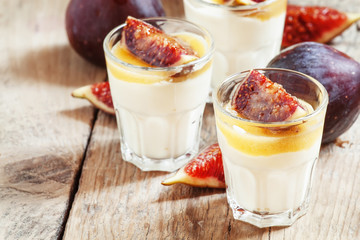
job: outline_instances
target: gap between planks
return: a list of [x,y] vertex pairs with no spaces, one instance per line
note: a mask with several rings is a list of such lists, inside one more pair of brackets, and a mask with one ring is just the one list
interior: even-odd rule
[[87,156],[88,148],[90,144],[95,124],[98,118],[99,110],[95,108],[93,119],[91,123],[90,130],[89,134],[81,161],[79,166],[79,170],[77,172],[70,190],[69,199],[67,208],[65,212],[63,221],[61,225],[61,229],[57,239],[62,240],[65,232],[66,225],[68,221],[70,213],[71,210],[75,199],[76,193],[78,192],[80,179],[81,179],[82,171],[85,160]]

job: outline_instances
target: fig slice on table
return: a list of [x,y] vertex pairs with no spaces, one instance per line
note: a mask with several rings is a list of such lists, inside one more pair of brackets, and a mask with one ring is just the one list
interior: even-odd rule
[[126,21],[126,25],[123,30],[122,37],[122,42],[130,52],[150,65],[158,67],[165,67],[182,65],[199,58],[191,48],[184,45],[177,39],[165,33],[161,30],[141,20],[129,16]]
[[283,49],[284,48],[300,42],[311,41],[322,43],[327,43],[340,34],[355,22],[360,19],[360,14],[342,12],[332,8],[320,6],[306,6],[288,5],[287,10],[282,45]]
[[73,91],[71,95],[74,97],[79,98],[84,98],[86,99],[96,107],[103,111],[108,113],[111,114],[115,114],[110,89],[109,83],[107,82],[102,82],[100,83],[96,83],[91,85],[87,85],[79,88]]
[[252,120],[266,122],[275,122],[284,121],[305,116],[307,112],[299,103],[297,99],[289,94],[281,85],[273,82],[264,75],[255,70],[251,70],[242,82],[234,89],[231,101],[231,106],[241,117]]
[[225,182],[221,151],[218,144],[216,143],[209,146],[200,153],[194,158],[186,165],[177,171],[176,174],[163,181],[162,184],[167,186],[179,183],[185,184],[196,187],[223,188],[225,188]]

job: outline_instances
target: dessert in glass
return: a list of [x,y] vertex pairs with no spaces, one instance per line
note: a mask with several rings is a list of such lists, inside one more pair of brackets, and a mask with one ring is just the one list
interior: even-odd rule
[[286,12],[286,0],[257,0],[253,1],[249,0],[184,0],[184,7],[186,19],[207,28],[214,38],[216,49],[214,56],[214,65],[212,82],[211,87],[215,88],[220,80],[224,80],[226,76],[249,69],[265,67],[270,60],[279,53],[281,45]]
[[188,162],[198,151],[203,112],[210,87],[212,62],[212,57],[214,46],[213,41],[208,32],[204,29],[186,21],[166,18],[151,18],[140,20],[128,16],[126,23],[113,29],[106,37],[104,41],[104,48],[111,93],[114,105],[120,137],[121,150],[123,159],[132,163],[142,170],[174,171]]
[[311,77],[292,70],[267,68],[245,71],[231,76],[216,88],[213,94],[213,101],[215,112],[218,142],[222,153],[228,202],[233,211],[234,218],[247,222],[259,227],[280,226],[289,226],[297,219],[306,213],[308,207],[312,180],[319,153],[323,131],[324,119],[328,102],[328,96],[324,87],[317,81]]

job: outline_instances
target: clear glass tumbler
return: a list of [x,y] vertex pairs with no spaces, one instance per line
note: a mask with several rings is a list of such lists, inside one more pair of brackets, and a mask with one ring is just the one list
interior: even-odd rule
[[233,211],[234,218],[260,227],[279,226],[288,226],[292,224],[300,217],[306,213],[309,204],[311,184],[320,149],[325,115],[328,102],[328,94],[324,87],[316,80],[311,77],[295,71],[282,69],[269,69],[256,69],[272,80],[280,84],[285,88],[287,92],[311,105],[314,111],[308,115],[295,120],[280,122],[263,122],[253,121],[235,116],[225,109],[234,86],[243,80],[249,71],[242,72],[233,75],[223,82],[213,93],[213,97],[218,140],[222,152],[227,192],[228,202]]
[[145,21],[161,29],[168,34],[189,40],[190,44],[200,53],[200,58],[184,65],[169,67],[146,67],[128,63],[117,56],[113,46],[120,43],[122,30],[125,24],[115,28],[105,37],[104,46],[108,76],[120,135],[122,158],[127,161],[132,163],[144,171],[156,170],[161,171],[174,171],[182,166],[197,153],[199,144],[203,112],[210,87],[212,64],[212,58],[214,47],[213,40],[206,30],[187,21],[165,18],[149,18]]
[[214,67],[211,87],[215,88],[220,80],[224,80],[228,76],[241,71],[254,68],[264,68],[272,58],[279,53],[281,45],[286,12],[287,0],[269,0],[253,5],[231,6],[213,3],[209,0],[183,0],[186,19],[207,28],[214,38],[216,49],[214,56]]

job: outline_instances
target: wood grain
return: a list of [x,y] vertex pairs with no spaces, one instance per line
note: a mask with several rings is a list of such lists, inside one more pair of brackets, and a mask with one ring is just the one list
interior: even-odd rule
[[[166,187],[159,184],[170,174],[159,172],[142,172],[133,165],[121,159],[119,138],[115,118],[102,113],[101,112],[96,122],[84,165],[79,189],[74,202],[66,228],[64,239],[212,239],[221,239],[225,236],[229,236],[233,234],[245,236],[252,236],[255,232],[258,239],[259,233],[268,234],[268,230],[258,230],[253,226],[234,221],[227,205],[224,190],[206,189],[201,189],[184,186]],[[207,105],[205,122],[213,118],[212,105]],[[214,132],[209,139],[216,141]],[[204,139],[204,143],[209,142]]]
[[[360,120],[345,134],[340,139],[347,142],[343,148],[330,144],[322,148],[312,192],[312,199],[309,213],[297,221],[291,228],[271,228],[259,229],[250,225],[234,220],[227,204],[225,192],[221,190],[192,188],[184,185],[165,187],[159,183],[170,174],[155,172],[142,172],[132,165],[121,160],[120,149],[115,119],[101,113],[97,119],[84,165],[79,188],[66,227],[64,239],[223,239],[359,239],[360,210],[356,203],[360,196],[359,178],[356,174],[360,167],[359,151],[360,137]],[[354,26],[335,40],[333,46],[347,52],[356,59],[360,61],[360,53],[358,49],[358,33]],[[216,136],[212,106],[208,105],[205,110],[201,144],[204,146],[216,141]],[[357,44],[353,47],[349,46],[349,42]]]
[[57,239],[62,231],[66,218],[71,191],[77,173],[79,169],[91,130],[95,111],[85,102],[72,99],[69,94],[75,87],[104,79],[106,73],[87,63],[74,53],[68,44],[64,26],[64,14],[67,1],[48,1],[38,0],[34,1],[20,0],[9,1],[1,0],[0,17],[0,87],[1,91],[0,96],[0,239]]
[[[67,224],[63,239],[264,239],[360,239],[360,176],[360,118],[340,139],[344,145],[330,144],[322,147],[315,177],[309,213],[297,221],[292,227],[260,229],[233,219],[232,214],[227,204],[224,190],[194,188],[183,185],[166,187],[159,184],[171,173],[153,172],[143,172],[121,159],[119,138],[114,117],[94,110],[87,101],[70,98],[71,90],[84,85],[105,80],[105,71],[88,63],[76,54],[69,46],[64,28],[64,15],[68,1],[24,0],[0,0],[0,90],[0,192],[0,239],[62,239],[63,227]],[[355,25],[333,41],[332,45],[360,62],[360,35]],[[205,110],[200,146],[205,146],[216,141],[216,135],[212,105],[208,104]],[[352,0],[290,0],[294,3],[329,5],[343,10],[360,12],[360,2]],[[162,0],[170,16],[183,17],[182,0]],[[77,180],[80,167],[82,171],[79,186]],[[78,190],[73,203],[72,196]],[[71,207],[69,218],[67,214]]]

